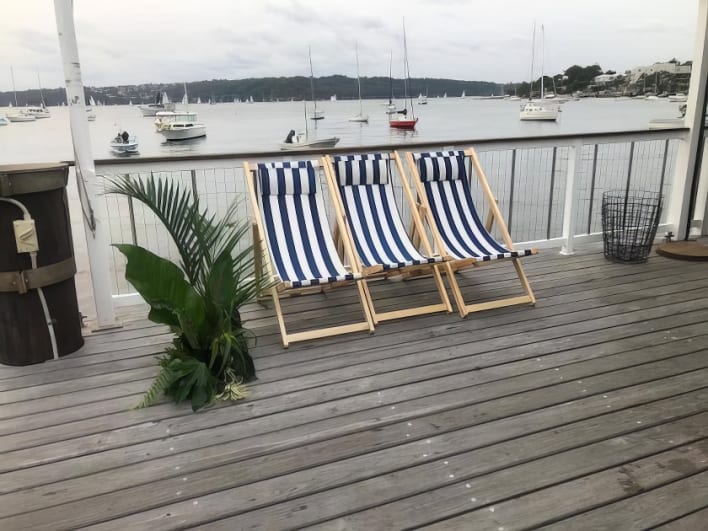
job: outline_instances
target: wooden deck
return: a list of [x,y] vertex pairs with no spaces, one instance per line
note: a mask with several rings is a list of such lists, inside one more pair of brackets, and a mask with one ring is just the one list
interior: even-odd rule
[[[56,362],[25,368],[0,367],[0,530],[79,529],[154,530],[193,527],[222,530],[299,528],[369,530],[415,528],[506,531],[513,529],[707,529],[708,513],[708,267],[653,256],[647,264],[630,266],[608,263],[595,247],[568,258],[549,250],[524,262],[538,299],[536,307],[514,307],[480,313],[461,320],[457,314],[421,317],[381,324],[373,336],[360,334],[280,348],[271,310],[253,305],[244,313],[259,339],[254,351],[259,377],[246,401],[199,412],[165,403],[143,410],[131,410],[156,373],[154,357],[169,337],[162,328],[127,315],[124,329],[90,335],[82,351]],[[358,313],[351,288],[339,291],[290,299],[285,306],[302,322],[329,317],[341,322]],[[466,293],[486,297],[518,293],[511,264],[497,264],[463,276]],[[387,306],[405,292],[423,298],[434,289],[430,278],[375,286]]]

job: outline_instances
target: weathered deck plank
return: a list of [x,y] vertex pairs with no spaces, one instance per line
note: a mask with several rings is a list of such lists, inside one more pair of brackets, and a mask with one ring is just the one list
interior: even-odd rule
[[[156,372],[153,358],[169,338],[163,327],[132,320],[124,330],[91,335],[81,353],[37,367],[0,368],[0,529],[67,529],[93,525],[102,529],[170,529],[186,526],[267,529],[312,525],[335,529],[377,529],[427,525],[458,529],[511,529],[548,524],[567,529],[609,525],[670,494],[685,498],[670,511],[648,511],[642,522],[647,525],[688,525],[705,511],[705,499],[695,501],[690,491],[670,488],[677,483],[703,490],[708,422],[708,279],[704,266],[653,258],[643,266],[611,265],[592,249],[570,258],[547,253],[525,263],[538,299],[536,308],[520,306],[481,313],[462,321],[457,315],[440,314],[382,324],[375,334],[326,339],[281,349],[270,308],[251,304],[242,313],[261,338],[254,352],[260,378],[246,402],[216,407],[199,414],[164,402],[146,410],[129,410]],[[347,320],[356,311],[350,289],[286,300],[286,310],[300,320],[335,315],[334,320]],[[485,267],[460,277],[464,289],[483,300],[519,291],[507,268]],[[375,284],[382,307],[394,307],[403,290],[419,289],[416,301],[433,295],[430,279]],[[629,470],[647,492],[641,495],[617,482]],[[685,467],[673,466],[682,457]]]

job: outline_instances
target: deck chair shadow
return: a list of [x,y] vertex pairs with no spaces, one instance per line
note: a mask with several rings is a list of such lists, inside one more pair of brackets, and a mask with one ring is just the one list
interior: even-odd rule
[[[294,161],[290,162],[259,163],[254,171],[248,163],[244,161],[244,170],[254,215],[254,245],[256,258],[263,257],[256,263],[256,275],[266,274],[273,283],[269,290],[273,299],[280,330],[283,346],[288,347],[291,342],[301,341],[360,331],[373,332],[374,326],[364,288],[360,282],[361,274],[351,256],[347,257],[354,266],[350,271],[344,266],[336,251],[319,189],[319,181],[316,171],[319,166],[317,161]],[[309,287],[323,287],[347,281],[355,281],[359,301],[365,318],[360,322],[291,333],[287,331],[280,301],[281,293]]]
[[[385,153],[356,155],[326,156],[324,164],[337,215],[345,221],[346,230],[336,233],[338,241],[345,243],[344,247],[353,248],[357,269],[361,270],[365,280],[376,276],[432,274],[438,293],[439,302],[388,311],[377,311],[367,283],[363,285],[375,324],[387,320],[439,312],[451,313],[452,309],[439,268],[443,256],[433,254],[427,238],[421,238],[422,254],[409,238],[395,199],[389,155]],[[414,206],[412,193],[406,182],[405,196],[410,201],[413,223],[422,230],[422,223]]]
[[[518,304],[535,304],[535,297],[518,258],[538,253],[537,249],[515,250],[505,222],[474,150],[470,148],[465,151],[453,151],[422,153],[406,153],[406,159],[414,179],[422,216],[431,231],[436,249],[446,258],[445,268],[457,306],[462,317],[472,312]],[[455,271],[470,266],[476,266],[504,259],[511,259],[525,295],[472,304],[466,303],[454,274]],[[468,158],[489,204],[489,216],[483,225],[475,206],[465,163]],[[494,221],[505,245],[500,244],[490,233]]]

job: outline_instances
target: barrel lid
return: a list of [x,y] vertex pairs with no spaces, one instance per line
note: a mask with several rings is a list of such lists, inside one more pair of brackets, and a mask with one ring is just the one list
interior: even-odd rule
[[68,167],[68,164],[63,162],[57,162],[55,163],[28,163],[22,164],[0,165],[0,174],[7,174],[28,173],[39,171],[43,171],[55,169],[60,169],[62,170]]
[[0,196],[10,196],[47,191],[66,187],[68,180],[68,163],[33,163],[28,164],[0,165]]

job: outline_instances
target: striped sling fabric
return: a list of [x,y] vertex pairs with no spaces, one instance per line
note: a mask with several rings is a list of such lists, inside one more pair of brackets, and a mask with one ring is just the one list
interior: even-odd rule
[[335,176],[351,230],[358,255],[365,267],[381,265],[385,271],[414,265],[429,264],[442,261],[442,257],[425,257],[420,254],[411,241],[404,227],[395,199],[390,177],[389,154],[371,154],[337,156],[333,157]]
[[514,258],[533,254],[531,249],[512,251],[499,244],[485,228],[474,205],[465,164],[466,154],[462,151],[447,151],[443,152],[414,153],[413,157],[418,169],[431,211],[447,252],[456,259],[476,258],[483,261],[495,259]]
[[322,202],[317,189],[316,162],[309,161],[258,163],[257,180],[258,193],[270,256],[277,274],[285,285],[295,288],[360,278],[346,270],[336,252]]

